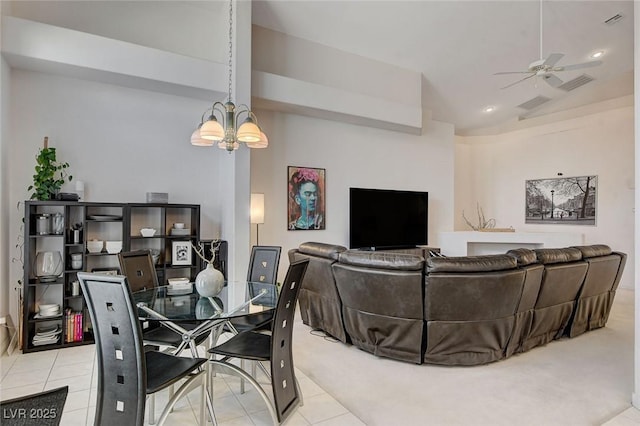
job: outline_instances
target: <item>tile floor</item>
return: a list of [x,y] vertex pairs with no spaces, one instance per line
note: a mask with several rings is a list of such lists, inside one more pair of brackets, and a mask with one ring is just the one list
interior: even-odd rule
[[[95,345],[24,354],[0,357],[0,401],[66,385],[69,385],[69,392],[62,416],[61,425],[67,426],[82,425],[93,425],[96,401],[97,369]],[[219,374],[214,379],[213,398],[217,421],[220,426],[261,425],[271,424],[270,417],[263,402],[257,392],[248,385],[245,394],[239,393],[239,379],[232,376]],[[306,376],[298,370],[297,375],[304,398],[304,405],[297,410],[286,423],[291,426],[306,425],[335,425],[346,426],[365,425],[360,420]],[[199,392],[195,390],[177,404],[176,409],[169,416],[165,424],[170,425],[197,424],[199,417]],[[156,418],[160,413],[167,398],[167,391],[162,391],[156,398]],[[263,374],[259,372],[258,378],[260,382],[266,381]],[[145,418],[145,424],[148,424],[148,414]]]

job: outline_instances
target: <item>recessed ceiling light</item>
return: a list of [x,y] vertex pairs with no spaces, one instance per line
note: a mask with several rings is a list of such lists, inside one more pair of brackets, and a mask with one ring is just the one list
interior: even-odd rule
[[590,56],[592,59],[596,59],[602,57],[604,55],[604,51],[600,50],[600,51],[595,52],[591,55]]
[[485,107],[483,111],[486,113],[490,113],[494,111],[495,111],[495,107],[493,106],[488,106],[486,107]]

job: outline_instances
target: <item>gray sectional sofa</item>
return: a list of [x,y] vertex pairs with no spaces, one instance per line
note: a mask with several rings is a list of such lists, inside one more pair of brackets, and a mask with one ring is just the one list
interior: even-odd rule
[[370,353],[403,361],[447,365],[476,365],[497,361],[564,337],[572,337],[605,326],[626,260],[626,254],[612,251],[607,245],[596,245],[555,249],[515,249],[499,255],[455,257],[427,257],[389,252],[348,250],[341,246],[307,241],[289,252],[289,260],[310,259],[309,269],[302,284],[299,301],[303,322]]

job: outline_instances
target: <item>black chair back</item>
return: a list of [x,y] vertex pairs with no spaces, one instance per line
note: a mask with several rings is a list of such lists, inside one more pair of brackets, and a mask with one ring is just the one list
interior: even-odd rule
[[[147,289],[156,288],[159,286],[157,275],[150,251],[148,250],[137,250],[139,251],[123,252],[119,253],[118,257],[122,274],[127,278],[131,291],[135,292]],[[145,300],[151,306],[154,300]],[[152,293],[148,296],[151,299],[156,295]]]
[[271,367],[272,385],[276,410],[279,422],[282,422],[299,403],[300,398],[298,386],[296,386],[292,352],[292,337],[295,309],[300,287],[308,265],[309,260],[305,259],[290,264],[288,271],[281,290],[273,322],[271,344]]
[[275,246],[253,246],[249,268],[248,272],[247,281],[254,282],[261,282],[273,284],[277,282],[277,275],[281,250],[281,247]]
[[[2,414],[2,420],[1,424],[4,426],[59,426],[68,392],[68,386],[58,388],[43,392],[20,397],[0,402],[0,411]],[[34,412],[39,415],[36,416],[32,415]]]
[[78,272],[77,274],[88,308],[93,326],[97,348],[99,373],[95,423],[102,426],[113,425],[142,425],[144,419],[146,388],[146,366],[138,315],[127,280],[126,276],[111,276]]

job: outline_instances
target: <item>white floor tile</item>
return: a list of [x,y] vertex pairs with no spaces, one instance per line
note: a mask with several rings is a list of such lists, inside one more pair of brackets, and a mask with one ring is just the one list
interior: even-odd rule
[[66,426],[85,426],[91,423],[87,423],[87,408],[82,408],[84,409],[80,409],[72,411],[63,411],[61,420],[60,424]]
[[7,389],[15,387],[24,386],[42,383],[43,384],[49,379],[50,369],[32,369],[32,370],[21,372],[13,372],[10,370],[5,376],[0,384],[3,389]]
[[63,412],[78,410],[81,409],[85,409],[85,413],[88,406],[89,394],[86,390],[82,390],[84,391],[69,392],[66,399]]
[[36,393],[42,392],[44,389],[44,383],[35,384],[10,388],[5,388],[4,385],[0,385],[0,400],[4,400],[16,398]]
[[49,380],[57,380],[75,377],[80,376],[90,376],[93,370],[93,361],[89,362],[77,363],[71,364],[58,366],[54,365],[49,376]]
[[349,411],[332,397],[327,394],[322,394],[307,398],[304,398],[304,405],[297,410],[304,418],[312,424],[327,420],[340,415],[345,414]]
[[351,413],[347,413],[324,421],[319,422],[314,424],[314,426],[367,426],[363,422]]
[[78,376],[47,381],[45,387],[46,390],[52,389],[64,386],[69,386],[69,392],[86,391],[90,389],[90,376],[85,375]]

